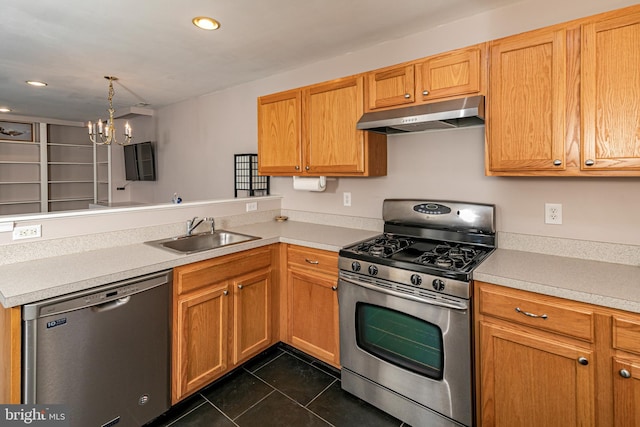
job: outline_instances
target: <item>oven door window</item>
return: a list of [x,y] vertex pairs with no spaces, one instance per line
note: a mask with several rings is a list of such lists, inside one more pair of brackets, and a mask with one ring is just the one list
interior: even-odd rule
[[366,303],[358,302],[356,306],[356,342],[360,348],[377,357],[390,363],[421,375],[434,379],[441,380],[443,376],[443,341],[441,329],[437,326],[418,318],[387,308]]

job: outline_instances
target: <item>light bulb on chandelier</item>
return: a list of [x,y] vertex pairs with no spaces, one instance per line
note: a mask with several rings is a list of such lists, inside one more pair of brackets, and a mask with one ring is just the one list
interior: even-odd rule
[[132,129],[127,121],[124,128],[124,139],[122,142],[118,141],[115,134],[114,115],[115,110],[113,108],[112,101],[114,93],[113,84],[113,80],[118,80],[117,77],[111,76],[106,76],[103,78],[109,80],[109,90],[108,94],[109,110],[108,108],[109,118],[105,125],[100,118],[94,125],[90,120],[88,123],[88,131],[90,139],[93,143],[100,145],[109,145],[112,143],[116,143],[120,145],[126,145],[132,140]]

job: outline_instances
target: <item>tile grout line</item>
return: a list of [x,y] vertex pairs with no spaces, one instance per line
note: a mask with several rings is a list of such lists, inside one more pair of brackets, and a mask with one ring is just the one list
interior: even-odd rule
[[[238,426],[238,424],[234,421],[236,420],[243,415],[260,403],[266,399],[268,397],[277,391],[273,386],[271,391],[261,399],[239,414],[234,418],[229,417],[228,415],[205,397],[203,396],[207,402],[208,402],[215,408],[219,411],[236,426]],[[249,374],[253,375],[252,373]]]
[[339,380],[334,378],[334,380],[322,390],[305,405],[305,407],[308,407],[312,403],[326,391],[334,384]]
[[195,407],[189,411],[183,414],[178,418],[170,422],[166,427],[169,427],[174,425],[179,421],[195,411],[200,408],[208,402],[205,398],[205,402],[203,402]]
[[286,353],[295,358],[307,364],[317,370],[335,379],[339,379],[336,376],[331,373],[325,371],[316,366],[293,353],[288,351],[285,349],[280,349],[285,353]]
[[323,373],[333,378],[333,381],[312,399],[307,405],[303,405],[282,391],[267,382],[256,374],[245,369],[250,374],[273,389],[273,391],[239,415],[236,419],[249,410],[257,405],[275,392],[278,392],[294,403],[329,425],[327,426],[335,427],[334,425],[323,418],[319,415],[308,408],[307,406],[312,402],[329,387],[337,381],[338,379],[314,366],[310,363],[282,349],[283,353],[279,355],[255,371],[256,372],[280,357],[285,353],[309,365]]

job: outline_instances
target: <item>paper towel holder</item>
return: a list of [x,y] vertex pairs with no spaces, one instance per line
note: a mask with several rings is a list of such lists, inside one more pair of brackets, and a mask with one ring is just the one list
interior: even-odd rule
[[294,190],[314,191],[319,192],[325,191],[327,178],[326,176],[308,177],[293,176],[293,186]]

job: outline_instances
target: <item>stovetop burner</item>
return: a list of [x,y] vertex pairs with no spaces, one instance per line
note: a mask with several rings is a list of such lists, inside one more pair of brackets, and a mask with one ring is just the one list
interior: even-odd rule
[[407,247],[414,243],[411,238],[385,233],[385,234],[378,236],[371,240],[360,243],[352,249],[355,252],[369,255],[375,257],[382,257],[387,258]]
[[438,245],[430,251],[425,252],[418,257],[415,261],[417,263],[427,265],[434,265],[438,267],[461,270],[472,263],[473,263],[477,256],[484,251],[468,246],[452,246],[448,243]]
[[399,263],[407,263],[417,266],[424,266],[453,271],[467,271],[476,264],[481,256],[490,250],[486,248],[477,247],[467,244],[434,241],[412,237],[396,235],[391,233],[385,233],[370,240],[358,243],[351,247],[343,249],[342,255],[348,253],[355,257],[390,265],[395,266]]

